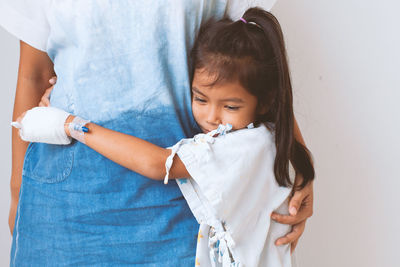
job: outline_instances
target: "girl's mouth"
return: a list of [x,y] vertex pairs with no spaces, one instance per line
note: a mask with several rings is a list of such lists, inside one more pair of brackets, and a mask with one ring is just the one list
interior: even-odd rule
[[203,133],[207,133],[211,131],[202,127],[200,127]]

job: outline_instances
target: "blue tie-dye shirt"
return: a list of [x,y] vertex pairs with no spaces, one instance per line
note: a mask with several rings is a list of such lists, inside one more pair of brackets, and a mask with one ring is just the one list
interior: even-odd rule
[[[51,94],[51,105],[57,107],[111,129],[140,137],[158,145],[168,147],[184,137],[193,136],[198,130],[191,112],[189,53],[201,23],[211,17],[220,18],[231,8],[240,13],[248,6],[248,2],[265,4],[269,7],[275,1],[179,0],[46,0],[37,1],[23,0],[3,1],[0,7],[0,24],[20,39],[34,47],[47,52],[54,65],[58,80]],[[142,266],[194,266],[197,224],[175,182],[165,186],[160,182],[147,179],[110,161],[94,151],[79,143],[66,146],[59,146],[35,143],[29,146],[25,158],[19,204],[14,231],[11,258],[11,266],[38,266],[77,265],[116,266],[138,264]]]

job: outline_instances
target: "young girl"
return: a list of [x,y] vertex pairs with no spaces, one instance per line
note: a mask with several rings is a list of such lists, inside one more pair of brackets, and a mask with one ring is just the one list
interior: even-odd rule
[[194,117],[202,132],[194,137],[182,140],[170,148],[162,148],[141,139],[107,129],[58,109],[42,107],[30,110],[12,125],[19,127],[21,137],[26,141],[68,145],[73,137],[119,164],[152,179],[161,180],[176,179],[183,194],[200,225],[195,266],[291,266],[290,245],[275,247],[274,240],[289,231],[289,226],[272,222],[269,215],[274,211],[287,212],[287,199],[291,191],[293,176],[289,174],[289,162],[304,178],[301,188],[314,179],[314,172],[308,150],[294,139],[293,131],[294,119],[292,103],[292,92],[282,32],[276,18],[268,12],[255,8],[248,10],[240,20],[235,22],[228,19],[207,22],[201,29],[192,52],[194,67],[192,87],[192,109]]

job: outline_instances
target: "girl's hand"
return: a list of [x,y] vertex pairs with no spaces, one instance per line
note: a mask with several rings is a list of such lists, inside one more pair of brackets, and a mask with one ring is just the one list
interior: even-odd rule
[[[311,182],[305,187],[299,191],[295,191],[292,196],[289,203],[289,211],[290,215],[282,215],[274,212],[271,216],[273,220],[280,223],[292,225],[292,231],[284,236],[276,240],[275,244],[278,245],[291,244],[291,253],[293,253],[297,245],[299,239],[304,231],[306,222],[308,218],[312,216],[313,212],[313,183]],[[300,175],[296,175],[295,185],[299,185],[303,179]]]
[[55,76],[53,76],[49,81],[50,84],[52,84],[52,86],[46,90],[43,96],[42,96],[40,101],[38,105],[40,107],[49,107],[50,105],[50,100],[49,100],[52,89],[53,91],[54,85],[55,85],[57,81],[57,77]]
[[17,118],[17,121],[12,123],[11,125],[19,129],[19,134],[22,140],[29,142],[35,142],[52,144],[65,145],[70,144],[72,139],[67,134],[65,130],[65,123],[69,121],[72,116],[69,113],[54,107],[36,107],[27,111]]

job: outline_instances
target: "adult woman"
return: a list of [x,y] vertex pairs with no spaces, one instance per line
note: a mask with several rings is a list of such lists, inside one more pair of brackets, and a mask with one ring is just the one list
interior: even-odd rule
[[[207,0],[145,1],[48,1],[37,3],[26,3],[22,1],[14,1],[2,8],[10,16],[2,24],[23,41],[21,48],[21,59],[14,115],[18,116],[21,111],[36,105],[43,92],[37,88],[47,88],[45,80],[57,72],[58,80],[51,97],[51,105],[92,120],[108,128],[141,137],[161,146],[167,146],[186,136],[191,135],[198,130],[190,113],[189,74],[187,55],[201,22],[212,16],[222,17],[227,9],[240,13],[249,6],[238,1]],[[194,261],[197,225],[176,185],[165,186],[159,183],[150,181],[107,160],[93,151],[77,143],[64,147],[41,144],[29,145],[22,172],[23,145],[14,140],[12,185],[13,189],[13,204],[15,208],[21,171],[23,176],[14,230],[11,265],[99,265],[141,264],[151,266],[192,266]],[[10,216],[10,225],[14,222],[13,207]],[[16,21],[23,22],[16,27]]]

